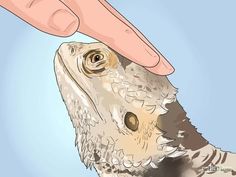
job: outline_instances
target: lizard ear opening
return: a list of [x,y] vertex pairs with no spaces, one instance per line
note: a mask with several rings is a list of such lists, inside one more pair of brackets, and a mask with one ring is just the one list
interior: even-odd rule
[[138,118],[137,117],[134,113],[130,112],[127,112],[125,116],[124,120],[126,127],[133,131],[137,131],[138,130],[139,122]]

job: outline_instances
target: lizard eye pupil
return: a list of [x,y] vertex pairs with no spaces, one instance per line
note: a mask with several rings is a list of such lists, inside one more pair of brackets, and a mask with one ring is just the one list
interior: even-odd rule
[[96,55],[92,56],[91,61],[93,63],[95,63],[103,59],[105,57],[101,54],[94,54]]
[[128,126],[126,127],[133,131],[137,131],[138,130],[139,122],[138,118],[137,117],[134,113],[130,112],[127,112],[125,116],[124,123],[125,121],[125,125]]
[[100,55],[95,55],[95,61],[99,61],[101,57]]

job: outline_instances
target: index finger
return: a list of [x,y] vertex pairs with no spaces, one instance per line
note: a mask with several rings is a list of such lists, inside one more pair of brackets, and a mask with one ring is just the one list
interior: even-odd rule
[[146,67],[148,70],[154,73],[161,75],[168,75],[174,72],[174,68],[173,67],[163,55],[155,48],[141,32],[136,28],[123,16],[115,9],[105,0],[99,0],[102,4],[118,18],[133,30],[138,36],[141,40],[143,40],[146,44],[147,45],[157,53],[159,57],[159,61],[155,66],[151,67]]
[[[151,71],[161,75],[165,75],[169,74],[173,72],[173,67],[169,63],[148,41],[136,28],[132,25],[104,0],[89,0],[91,1],[83,0],[73,0],[75,1],[67,0],[63,0],[64,3],[79,17],[80,21],[79,31],[96,39],[101,41],[125,57],[135,62],[148,68],[155,67],[161,65],[161,70],[151,70]],[[159,61],[164,61],[165,65]]]

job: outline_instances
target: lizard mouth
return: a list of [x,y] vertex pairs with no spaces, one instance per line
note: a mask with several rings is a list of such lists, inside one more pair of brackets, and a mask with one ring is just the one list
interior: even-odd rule
[[99,116],[102,121],[103,119],[98,110],[94,102],[86,91],[86,90],[87,89],[83,88],[83,84],[79,84],[73,75],[66,66],[66,65],[63,60],[58,50],[56,53],[56,55],[54,61],[54,67],[56,75],[57,81],[59,87],[60,89],[60,82],[59,75],[61,75],[58,70],[63,70],[63,75],[65,75],[70,79],[73,84],[75,84],[76,88],[78,88],[77,90],[82,98],[84,98],[88,104],[90,108],[92,108],[95,113]]

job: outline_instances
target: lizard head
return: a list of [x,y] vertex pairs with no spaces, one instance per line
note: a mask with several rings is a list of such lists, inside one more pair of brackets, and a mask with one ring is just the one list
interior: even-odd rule
[[59,88],[76,132],[76,143],[82,160],[86,166],[92,166],[96,164],[107,164],[119,170],[126,170],[133,171],[142,168],[147,168],[151,167],[156,168],[161,160],[171,154],[178,153],[177,148],[169,145],[172,140],[168,139],[163,136],[162,126],[159,117],[167,112],[166,104],[171,103],[175,101],[177,92],[165,76],[154,75],[142,67],[124,58],[102,43],[84,43],[72,42],[70,43],[63,43],[59,48],[55,57],[55,71]]

